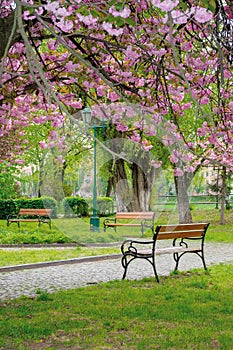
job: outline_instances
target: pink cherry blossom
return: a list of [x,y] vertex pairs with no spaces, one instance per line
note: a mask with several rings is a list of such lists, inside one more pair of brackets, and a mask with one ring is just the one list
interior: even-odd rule
[[175,176],[179,177],[184,175],[184,171],[183,170],[179,168],[175,168],[174,171],[174,176]]
[[230,101],[229,103],[229,107],[232,112],[233,110],[233,101]]
[[173,154],[170,156],[171,163],[172,162],[173,163],[177,163],[179,161],[178,157]]
[[152,167],[156,168],[160,168],[162,164],[162,161],[158,161],[152,160],[151,163]]
[[173,0],[175,1],[169,0],[167,0],[162,2],[155,0],[154,1],[152,0],[152,4],[155,6],[156,6],[162,10],[162,11],[167,12],[171,11],[172,10],[179,4],[179,0]]
[[230,7],[228,6],[226,6],[224,7],[226,14],[227,12],[228,18],[232,20],[233,18],[233,13]]
[[69,20],[62,20],[58,22],[57,21],[57,25],[62,31],[67,32],[71,32],[73,28],[73,21]]
[[193,166],[186,166],[185,169],[185,171],[189,173],[193,173],[195,171],[195,167]]
[[119,123],[117,123],[116,126],[117,131],[119,131],[124,132],[128,130],[128,129],[127,125]]
[[109,99],[113,102],[118,101],[119,100],[119,96],[113,91],[114,92],[109,91],[108,93],[108,97],[107,95],[108,99]]
[[111,35],[119,36],[119,35],[123,34],[123,30],[122,28],[118,29],[114,29],[112,23],[103,22],[103,25],[102,26],[104,30],[105,30]]
[[118,11],[114,8],[116,7],[111,6],[113,7],[110,7],[109,12],[111,14],[115,17],[119,16],[123,18],[127,18],[129,17],[131,12],[129,8],[125,7],[122,10]]
[[131,136],[130,135],[130,140],[132,140],[132,141],[137,143],[141,141],[141,136],[135,131],[134,130]]
[[209,21],[213,19],[213,14],[205,8],[204,8],[197,6],[194,10],[194,18],[195,18],[197,22],[202,23],[208,22]]
[[46,149],[47,147],[47,145],[45,141],[40,141],[39,144],[41,149]]

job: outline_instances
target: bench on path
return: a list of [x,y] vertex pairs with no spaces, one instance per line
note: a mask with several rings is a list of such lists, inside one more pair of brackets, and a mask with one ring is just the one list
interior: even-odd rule
[[8,215],[7,218],[7,226],[8,226],[12,223],[17,223],[19,228],[20,228],[20,223],[23,222],[38,222],[38,226],[39,226],[43,223],[47,223],[51,230],[51,221],[52,209],[22,209],[24,208],[20,209],[17,215]]
[[[194,223],[192,224],[162,225],[157,226],[153,236],[153,240],[146,241],[129,239],[124,241],[121,246],[122,257],[121,262],[124,269],[123,278],[121,279],[125,279],[128,267],[131,262],[136,259],[145,259],[152,265],[155,277],[158,283],[159,280],[156,268],[156,256],[163,254],[172,254],[175,261],[175,266],[174,271],[178,270],[179,261],[184,254],[197,254],[201,259],[205,270],[207,269],[204,257],[204,243],[205,235],[209,225],[209,223]],[[157,248],[157,240],[172,240],[172,246],[170,243],[168,247],[162,248]]]
[[[104,226],[104,230],[106,233],[106,229],[110,227],[115,229],[114,230],[116,231],[116,227],[121,227],[119,226],[128,227],[141,227],[141,231],[142,235],[143,235],[146,228],[150,228],[152,231],[152,235],[154,231],[154,227],[155,213],[153,212],[117,212],[115,218],[113,219],[105,218],[103,224]],[[125,223],[124,220],[128,220]]]

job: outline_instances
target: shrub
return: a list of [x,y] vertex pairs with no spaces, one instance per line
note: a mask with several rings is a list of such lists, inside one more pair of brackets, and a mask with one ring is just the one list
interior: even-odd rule
[[13,215],[17,214],[18,210],[18,209],[14,200],[10,199],[8,200],[0,200],[0,219],[6,219],[8,214],[9,215],[11,214]]
[[75,197],[67,197],[63,199],[63,205],[65,217],[77,215],[78,216],[88,216],[88,206],[87,202],[81,197],[77,196]]

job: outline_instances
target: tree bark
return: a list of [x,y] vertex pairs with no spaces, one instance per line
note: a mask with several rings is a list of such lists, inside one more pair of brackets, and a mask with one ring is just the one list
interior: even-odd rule
[[221,178],[222,178],[221,195],[221,203],[220,220],[220,224],[223,225],[224,223],[224,211],[225,207],[226,191],[226,176],[227,178],[226,171],[226,167],[223,167],[222,172]]
[[149,158],[144,155],[143,162],[143,167],[140,163],[133,163],[131,167],[132,175],[132,183],[133,199],[131,205],[131,211],[150,211],[150,201],[151,195],[156,173],[155,168],[150,168]]
[[117,159],[115,162],[113,178],[113,186],[116,196],[116,201],[117,211],[128,211],[129,207],[131,210],[130,205],[132,196],[132,192],[129,186],[129,185],[125,168],[124,160],[122,159]]
[[189,181],[187,181],[186,174],[182,175],[184,176],[175,176],[174,178],[177,196],[179,213],[179,223],[192,223],[192,215],[191,213],[189,200],[188,193]]

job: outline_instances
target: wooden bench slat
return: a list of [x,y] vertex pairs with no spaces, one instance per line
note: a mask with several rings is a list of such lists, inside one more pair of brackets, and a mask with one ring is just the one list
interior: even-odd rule
[[38,222],[38,219],[9,219],[10,222]]
[[199,230],[203,230],[206,224],[204,223],[195,223],[193,224],[187,224],[169,225],[162,225],[157,227],[161,227],[160,228],[159,232],[165,232],[182,231]]
[[140,227],[141,225],[142,224],[128,223],[129,224],[125,223],[110,223],[108,224],[109,228],[111,226],[115,227],[113,226],[135,226]]
[[157,240],[171,239],[178,238],[195,237],[201,237],[203,233],[203,229],[202,231],[194,230],[196,231],[180,231],[168,232],[160,233],[160,231],[157,237]]
[[20,209],[18,215],[31,215],[29,214],[34,215],[51,215],[52,211],[51,209]]
[[116,215],[116,219],[153,219],[154,215],[155,215],[154,212],[117,212]]

